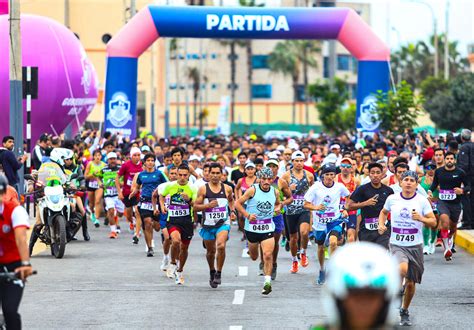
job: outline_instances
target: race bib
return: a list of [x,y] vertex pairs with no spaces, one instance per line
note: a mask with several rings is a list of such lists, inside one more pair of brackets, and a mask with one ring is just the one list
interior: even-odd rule
[[142,202],[140,205],[140,209],[145,210],[153,211],[153,204],[150,202]]
[[304,195],[292,195],[293,199],[292,206],[297,207],[303,207],[304,203]]
[[373,231],[378,230],[378,218],[366,218],[365,221],[365,229]]
[[189,216],[190,214],[190,210],[189,206],[177,205],[170,205],[168,210],[170,218],[171,217],[178,217]]
[[218,207],[204,210],[204,219],[205,217],[204,225],[213,226],[217,224],[219,222],[227,219],[227,207],[223,206],[225,207]]
[[126,180],[128,181],[125,183],[129,186],[132,186],[133,180],[134,179],[130,178]]
[[117,190],[116,187],[107,187],[106,190],[106,194],[109,195],[115,195],[117,194]]
[[89,181],[89,188],[95,188],[95,189],[99,188],[99,186],[98,181]]
[[416,237],[418,233],[418,229],[416,228],[399,228],[396,227],[392,228],[392,236],[394,236],[395,241],[405,245],[408,245],[405,243],[410,243],[415,241],[417,237]]
[[271,218],[269,219],[263,219],[259,220],[249,221],[249,231],[256,233],[266,233],[271,232],[275,230],[274,224]]
[[336,216],[335,212],[324,212],[326,213],[319,214],[319,223],[324,224],[326,224],[332,221],[333,221]]
[[439,199],[442,200],[450,201],[451,200],[455,200],[457,196],[454,191],[455,190],[440,190],[439,193]]

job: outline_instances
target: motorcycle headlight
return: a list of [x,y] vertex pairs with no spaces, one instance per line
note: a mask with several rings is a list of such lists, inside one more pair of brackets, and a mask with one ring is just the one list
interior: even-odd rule
[[61,195],[57,194],[59,195],[53,195],[49,196],[49,200],[50,199],[52,203],[56,204],[59,203],[60,199],[61,201]]

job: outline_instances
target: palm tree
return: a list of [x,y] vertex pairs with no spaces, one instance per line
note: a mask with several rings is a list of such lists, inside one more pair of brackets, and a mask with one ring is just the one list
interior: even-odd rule
[[278,42],[270,55],[269,54],[268,63],[270,71],[281,74],[284,76],[290,76],[292,80],[293,94],[292,117],[292,123],[295,124],[296,122],[296,106],[298,90],[298,84],[300,73],[300,67],[301,63],[298,57],[295,53],[294,41],[286,40],[287,41]]
[[[253,124],[253,100],[252,96],[253,74],[253,67],[252,62],[253,54],[252,43],[252,39],[240,41],[239,45],[244,46],[246,50],[247,60],[247,76],[248,90],[249,88],[248,94],[249,114],[249,118],[250,124]],[[256,4],[256,0],[239,0],[240,6],[249,7],[263,7],[265,4]]]
[[177,111],[176,115],[177,135],[179,135],[180,131],[180,85],[179,62],[179,51],[180,47],[179,44],[179,40],[176,38],[172,38],[170,41],[170,55],[172,59],[174,59],[175,63],[176,93],[176,104],[177,102],[176,111]]
[[305,122],[307,126],[309,123],[309,100],[308,93],[309,77],[308,79],[309,72],[309,68],[317,68],[317,61],[315,55],[321,52],[320,44],[318,41],[310,40],[298,40],[293,42],[296,48],[295,50],[299,60],[302,64],[303,68],[303,79],[305,100]]
[[228,40],[221,40],[217,41],[224,46],[229,46],[230,52],[228,56],[230,63],[230,87],[231,91],[230,100],[230,119],[231,123],[234,123],[235,117],[235,101],[236,79],[236,65],[238,57],[236,51],[237,46],[243,47],[243,41],[234,39]]
[[197,117],[197,107],[200,90],[201,84],[201,74],[197,67],[189,67],[187,72],[187,77],[192,81],[193,93],[193,98],[194,126],[196,125]]

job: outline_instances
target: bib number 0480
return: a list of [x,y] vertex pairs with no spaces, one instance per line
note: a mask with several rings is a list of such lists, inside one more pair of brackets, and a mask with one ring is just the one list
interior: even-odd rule
[[266,231],[270,229],[270,226],[267,224],[263,224],[259,225],[252,225],[253,232],[254,231]]

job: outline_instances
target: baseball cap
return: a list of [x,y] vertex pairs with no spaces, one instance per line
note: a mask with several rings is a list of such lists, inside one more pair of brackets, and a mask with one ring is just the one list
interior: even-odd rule
[[269,166],[268,165],[272,164],[278,167],[279,165],[278,161],[275,159],[269,159],[265,164],[265,166]]
[[245,169],[250,168],[250,167],[255,168],[256,167],[254,163],[253,162],[249,162],[245,165]]
[[471,136],[472,134],[471,130],[467,129],[463,129],[461,132],[461,137],[465,140],[471,141],[469,140],[471,140]]
[[312,155],[312,160],[313,164],[315,162],[321,162],[322,160],[321,156],[319,155]]
[[118,158],[117,154],[114,152],[109,152],[107,155],[107,159],[116,158]]
[[305,159],[305,156],[303,152],[299,151],[294,151],[296,152],[293,152],[291,159],[294,160],[300,158]]
[[424,167],[425,169],[431,166],[431,167],[435,167],[436,169],[436,164],[431,160],[427,161],[424,165]]
[[43,135],[42,133],[39,139],[40,142],[45,142],[49,140],[49,135],[47,133],[43,133]]
[[144,152],[150,152],[151,150],[149,146],[145,145],[141,147],[141,151]]
[[280,144],[277,148],[277,150],[283,152],[285,150],[285,146],[281,145]]
[[352,159],[348,157],[344,157],[341,161],[341,163],[344,162],[350,162],[348,163],[352,164]]
[[201,160],[198,156],[193,154],[193,156],[192,154],[189,158],[189,161],[199,161]]
[[330,164],[327,164],[323,166],[321,171],[321,175],[325,175],[323,174],[334,172],[332,173],[337,173],[337,169],[334,165]]
[[388,150],[387,156],[397,155],[397,152],[394,150],[390,150],[389,152]]
[[333,149],[341,149],[340,145],[338,144],[334,144],[330,146],[330,150]]

